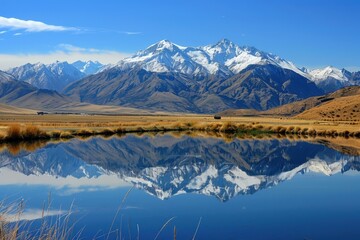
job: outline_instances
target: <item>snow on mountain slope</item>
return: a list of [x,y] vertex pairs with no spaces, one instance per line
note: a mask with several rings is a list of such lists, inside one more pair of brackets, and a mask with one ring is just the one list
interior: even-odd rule
[[326,93],[333,92],[339,89],[344,87],[353,85],[357,85],[357,83],[352,80],[352,73],[344,69],[341,70],[337,68],[330,66],[320,69],[316,69],[309,72],[310,77],[309,79],[311,80],[320,88]]
[[11,69],[7,71],[17,79],[29,83],[38,88],[55,90],[60,91],[67,85],[70,83],[80,79],[86,75],[78,70],[78,69],[66,62],[61,62],[57,61],[57,62],[50,64],[46,65],[41,63],[31,64],[30,63],[17,67]]
[[11,82],[15,80],[15,78],[11,75],[5,72],[1,71],[0,72],[0,82],[4,83],[5,82]]
[[315,69],[311,71],[310,72],[311,79],[315,82],[320,82],[325,80],[332,79],[337,80],[342,82],[349,81],[349,80],[345,73],[346,70],[341,70],[337,68],[330,66],[326,66],[328,67],[317,69]]
[[87,62],[81,61],[77,61],[71,64],[72,65],[78,69],[81,72],[87,75],[98,73],[104,66],[104,65],[97,61],[85,61]]
[[256,48],[248,47],[241,47],[226,39],[224,39],[213,45],[209,45],[202,47],[183,47],[166,40],[161,41],[152,45],[146,49],[137,53],[133,56],[122,60],[117,65],[122,69],[127,69],[135,67],[140,67],[148,71],[157,72],[176,72],[195,75],[204,75],[222,73],[229,75],[238,73],[250,65],[255,64],[272,64],[284,68],[292,70],[303,76],[308,77],[308,74],[297,68],[294,64],[275,55],[257,50]]
[[192,74],[196,75],[202,73],[207,72],[205,68],[199,64],[192,60],[190,56],[183,51],[187,48],[174,44],[167,40],[163,40],[152,45],[146,49],[137,53],[133,56],[125,59],[119,62],[118,66],[123,69],[127,69],[136,67],[140,67],[147,71],[156,72],[177,72],[185,74]]

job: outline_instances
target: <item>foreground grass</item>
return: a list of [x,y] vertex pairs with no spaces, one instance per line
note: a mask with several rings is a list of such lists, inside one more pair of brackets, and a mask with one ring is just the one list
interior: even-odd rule
[[[50,210],[51,206],[51,194],[50,192],[46,208],[44,203],[41,216],[38,218],[29,219],[23,218],[25,207],[24,201],[22,200],[9,204],[4,204],[4,201],[0,202],[0,240],[18,240],[16,239],[32,240],[38,239],[45,240],[57,240],[80,239],[86,239],[81,236],[85,227],[85,225],[77,231],[75,225],[79,223],[70,219],[74,213],[71,206],[69,210],[65,212],[63,211],[54,212]],[[99,229],[96,235],[91,238],[94,239],[128,239],[122,236],[122,229],[123,221],[121,216],[120,228],[114,224],[118,220],[120,212],[123,210],[125,202],[134,187],[131,187],[125,194],[121,201],[121,202],[117,209],[107,232],[102,232],[102,229]],[[162,232],[175,217],[170,217],[160,228],[155,236],[154,240],[159,239]],[[196,240],[196,236],[201,223],[201,216],[192,239]],[[38,228],[31,225],[33,221],[40,221],[41,223]],[[177,239],[176,230],[176,224],[174,227],[173,240]],[[140,239],[139,225],[137,225],[137,234],[136,239]],[[130,240],[131,238],[131,231],[129,233]]]
[[41,216],[37,220],[41,222],[40,226],[34,230],[31,225],[31,221],[24,220],[23,217],[25,206],[24,201],[22,200],[18,203],[4,204],[4,202],[0,202],[0,240],[12,240],[23,239],[30,240],[41,239],[46,240],[57,239],[61,240],[72,239],[77,239],[80,233],[73,233],[74,225],[70,223],[70,218],[72,213],[71,209],[66,212],[57,211],[59,212],[51,218],[52,213],[50,213],[50,201],[47,208],[43,207]]

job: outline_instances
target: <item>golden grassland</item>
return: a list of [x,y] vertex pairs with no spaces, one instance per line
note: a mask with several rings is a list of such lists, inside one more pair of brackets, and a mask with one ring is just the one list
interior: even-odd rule
[[4,114],[0,116],[0,141],[11,141],[11,140],[51,138],[70,138],[76,136],[99,135],[111,135],[116,133],[162,131],[196,131],[219,132],[258,132],[303,135],[334,136],[340,136],[360,137],[360,121],[327,121],[311,120],[277,117],[224,117],[220,120],[215,119],[209,115],[145,116],[119,116],[97,115],[80,115],[50,114],[41,116],[35,115],[16,115]]
[[360,94],[355,96],[350,96],[338,98],[334,101],[330,101],[318,106],[314,107],[299,114],[296,118],[311,119],[315,119],[328,120],[332,121],[334,120],[358,122],[360,121]]

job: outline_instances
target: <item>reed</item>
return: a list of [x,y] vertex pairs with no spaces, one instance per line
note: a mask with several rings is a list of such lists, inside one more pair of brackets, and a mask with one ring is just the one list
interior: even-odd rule
[[[17,203],[4,204],[4,202],[0,203],[0,240],[16,240],[20,239],[29,240],[42,239],[46,240],[51,239],[58,240],[75,239],[73,238],[80,234],[73,234],[74,224],[70,224],[70,218],[72,214],[71,208],[68,212],[64,213],[59,211],[59,215],[54,217],[48,216],[50,208],[50,202],[48,202],[48,206],[44,205],[42,210],[42,214],[38,219],[41,223],[40,227],[36,230],[32,229],[31,222],[21,219],[25,209],[25,204],[23,200],[22,200]],[[49,218],[53,218],[50,221]]]

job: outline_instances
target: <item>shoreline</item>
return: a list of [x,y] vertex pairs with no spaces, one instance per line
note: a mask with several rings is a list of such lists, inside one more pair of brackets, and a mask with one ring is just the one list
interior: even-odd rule
[[203,132],[220,134],[253,135],[269,134],[272,135],[281,135],[333,137],[360,138],[360,123],[348,122],[336,122],[303,120],[279,117],[224,117],[220,120],[213,119],[213,116],[205,115],[161,116],[115,116],[93,115],[86,116],[62,115],[49,115],[45,116],[27,115],[0,115],[0,143],[7,143],[23,141],[42,140],[59,140],[80,137],[121,135],[121,134],[134,133],[186,132],[194,132],[198,131]]

